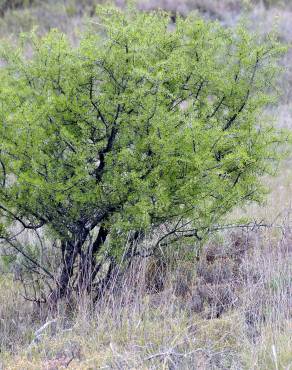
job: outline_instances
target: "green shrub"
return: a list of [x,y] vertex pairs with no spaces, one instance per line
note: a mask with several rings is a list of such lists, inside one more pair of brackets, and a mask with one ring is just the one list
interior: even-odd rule
[[[184,238],[203,239],[214,225],[219,223],[234,207],[262,199],[263,188],[260,180],[261,176],[272,171],[280,156],[278,146],[286,138],[276,131],[262,114],[264,107],[275,100],[271,94],[277,77],[277,60],[285,49],[270,35],[263,42],[240,26],[236,30],[224,28],[215,22],[207,22],[193,15],[183,19],[178,17],[175,29],[170,29],[170,16],[164,12],[142,13],[134,9],[120,10],[114,7],[100,7],[98,23],[84,36],[79,48],[72,48],[65,35],[55,30],[41,39],[32,34],[30,41],[34,54],[28,61],[22,49],[3,48],[2,57],[8,67],[1,69],[0,105],[1,159],[0,184],[0,216],[9,231],[10,223],[17,222],[22,228],[36,231],[43,226],[50,231],[50,237],[62,251],[60,276],[55,276],[31,256],[30,262],[58,285],[53,295],[59,297],[67,292],[70,280],[77,267],[79,278],[74,281],[87,287],[101,267],[100,258],[101,252],[107,256],[108,273],[106,283],[119,258],[135,254],[135,242],[140,241],[149,233],[163,225],[169,224],[155,247]],[[16,246],[6,237],[11,246],[23,252],[24,245]],[[134,249],[125,251],[126,244]]]

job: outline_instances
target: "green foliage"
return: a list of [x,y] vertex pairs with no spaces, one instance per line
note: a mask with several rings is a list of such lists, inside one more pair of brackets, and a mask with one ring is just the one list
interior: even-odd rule
[[[1,69],[0,106],[1,163],[0,180],[1,184],[0,197],[1,217],[19,220],[26,226],[46,225],[60,239],[73,240],[103,223],[109,231],[111,247],[115,248],[124,242],[128,232],[134,230],[148,231],[166,222],[187,221],[189,229],[196,229],[200,238],[216,223],[236,206],[261,199],[263,189],[260,179],[263,174],[270,173],[279,158],[278,145],[285,139],[262,114],[263,108],[276,99],[273,95],[278,70],[277,61],[285,49],[272,35],[261,41],[258,37],[248,33],[243,26],[228,30],[215,22],[207,22],[193,15],[184,19],[178,18],[176,26],[171,28],[169,15],[163,12],[141,13],[132,8],[123,11],[113,7],[99,7],[98,20],[83,37],[79,47],[73,48],[63,34],[54,30],[41,39],[32,34],[16,49],[4,45],[1,53],[7,67]],[[24,57],[28,42],[33,50],[32,58]]]

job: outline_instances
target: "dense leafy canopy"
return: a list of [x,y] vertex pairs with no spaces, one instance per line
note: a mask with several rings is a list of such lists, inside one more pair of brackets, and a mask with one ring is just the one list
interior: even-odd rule
[[[176,229],[176,237],[190,230],[199,238],[235,207],[260,198],[263,191],[259,178],[271,170],[274,162],[278,160],[277,144],[283,141],[282,134],[277,132],[262,114],[264,106],[274,101],[273,92],[278,70],[277,61],[284,49],[271,35],[261,41],[240,26],[235,29],[228,29],[215,22],[207,22],[194,15],[184,19],[178,17],[175,26],[171,24],[169,15],[163,12],[143,13],[131,8],[125,11],[112,7],[98,8],[98,20],[84,36],[78,47],[72,47],[66,37],[55,29],[41,39],[33,34],[17,49],[6,47],[1,50],[6,67],[1,69],[0,104],[0,208],[2,220],[20,222],[26,229],[46,226],[54,237],[63,240],[81,240],[79,251],[90,232],[97,226],[103,225],[108,231],[109,248],[121,247],[130,231],[140,230],[146,232],[164,223],[185,225]],[[29,46],[33,54],[29,57],[25,56]]]

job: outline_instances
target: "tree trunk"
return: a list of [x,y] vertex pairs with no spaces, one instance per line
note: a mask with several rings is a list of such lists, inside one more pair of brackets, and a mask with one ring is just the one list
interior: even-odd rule
[[104,225],[101,225],[97,236],[94,242],[88,247],[87,251],[82,253],[81,255],[79,271],[79,276],[78,287],[80,292],[85,292],[90,293],[96,276],[100,270],[102,263],[97,263],[96,258],[97,255],[104,243],[106,239],[109,232]]
[[82,246],[86,239],[87,234],[83,233],[82,237],[80,237],[77,241],[73,242],[69,241],[63,241],[61,245],[62,252],[62,256],[63,264],[59,276],[56,280],[56,287],[50,294],[47,301],[52,308],[55,308],[59,300],[65,297],[69,296],[72,290],[70,287],[70,283],[74,272],[74,266],[77,257],[81,250]]

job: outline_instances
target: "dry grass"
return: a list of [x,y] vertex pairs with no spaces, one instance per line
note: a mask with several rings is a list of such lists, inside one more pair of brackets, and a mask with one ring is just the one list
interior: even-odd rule
[[[22,327],[22,333],[28,333],[20,346],[10,347],[11,354],[6,353],[4,361],[5,369],[56,369],[65,366],[72,369],[98,369],[102,368],[123,369],[266,369],[274,368],[287,369],[292,365],[291,346],[291,314],[290,310],[292,293],[291,284],[291,233],[287,228],[277,243],[271,235],[271,231],[234,234],[224,234],[210,242],[199,266],[190,261],[179,261],[163,274],[164,290],[154,293],[148,293],[147,273],[150,261],[140,261],[125,275],[123,283],[115,294],[109,293],[92,311],[86,301],[81,301],[74,317],[62,316],[65,312],[59,311],[57,330],[47,331],[39,343],[31,344],[31,321]],[[5,321],[17,320],[17,325],[21,325],[20,314],[24,313],[17,302],[17,296],[13,291],[6,299]],[[16,341],[12,330],[1,337],[3,341]],[[7,312],[9,307],[16,307],[8,317]],[[200,292],[201,305],[196,304]],[[187,291],[183,284],[187,281]]]
[[31,340],[33,332],[35,326],[34,321],[33,308],[31,303],[25,301],[21,295],[21,287],[13,280],[11,276],[1,276],[0,279],[0,355],[2,351],[13,351],[18,349],[28,341]]

